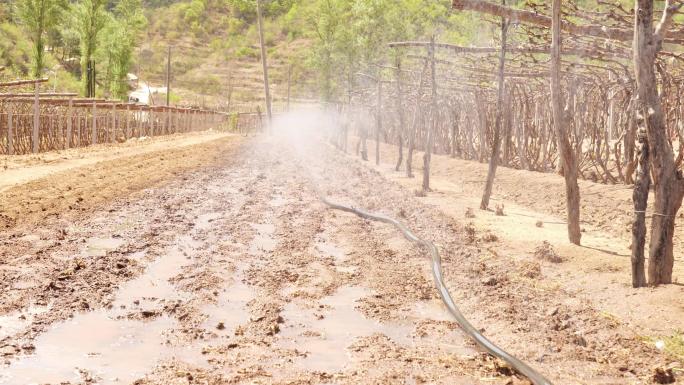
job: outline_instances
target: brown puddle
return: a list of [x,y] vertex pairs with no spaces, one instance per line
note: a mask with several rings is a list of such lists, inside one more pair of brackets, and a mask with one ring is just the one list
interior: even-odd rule
[[99,257],[106,256],[107,252],[115,250],[119,247],[124,243],[124,239],[111,237],[109,238],[91,238],[87,240],[85,249],[83,252],[84,255],[90,257]]
[[212,223],[221,217],[221,213],[214,212],[212,213],[203,214],[198,216],[195,222],[195,229],[200,230],[207,230],[212,227]]
[[332,256],[336,262],[341,263],[346,261],[346,255],[344,251],[340,248],[333,244],[329,243],[325,241],[320,241],[316,243],[316,247],[318,251],[325,255]]
[[154,306],[154,302],[161,300],[178,300],[187,298],[186,293],[180,291],[173,286],[169,280],[177,275],[181,272],[183,267],[191,263],[191,259],[186,256],[190,250],[197,246],[190,236],[186,236],[179,239],[176,245],[172,248],[163,256],[149,264],[144,274],[137,278],[125,283],[119,288],[114,302],[115,306],[129,306],[135,301],[139,301],[140,306],[143,308]]
[[255,292],[253,288],[241,280],[242,272],[241,268],[235,275],[235,283],[231,286],[220,293],[216,304],[210,305],[202,308],[202,312],[208,316],[207,320],[202,325],[205,329],[210,330],[223,337],[234,334],[235,328],[241,324],[248,322],[250,316],[247,307],[247,303],[255,297]]
[[45,239],[41,239],[41,236],[34,234],[27,234],[17,239],[19,241],[30,243],[35,247],[40,248],[44,247],[50,244],[50,241],[49,241]]
[[411,314],[415,317],[421,319],[427,319],[437,321],[455,321],[441,300],[437,299],[427,301],[421,301],[416,303],[411,310]]
[[[355,308],[357,300],[370,295],[370,290],[357,286],[341,287],[334,295],[324,298],[321,303],[330,309],[310,309],[302,308],[293,303],[287,304],[282,314],[285,321],[280,333],[282,347],[305,351],[307,356],[298,361],[298,365],[306,369],[329,372],[335,372],[343,370],[352,362],[347,347],[357,338],[371,335],[377,333],[384,334],[394,341],[401,344],[409,344],[411,340],[410,335],[412,327],[403,325],[382,323],[366,318]],[[323,316],[320,320],[316,315]]]
[[265,223],[261,224],[250,224],[256,231],[254,239],[250,242],[249,253],[255,255],[266,253],[273,251],[277,245],[277,241],[274,237],[275,227],[272,223]]
[[112,319],[107,311],[95,311],[78,315],[72,319],[56,325],[35,340],[36,354],[29,356],[25,356],[14,362],[0,373],[0,384],[59,383],[65,381],[79,382],[83,379],[77,370],[81,369],[100,379],[99,384],[130,384],[153,368],[158,361],[176,356],[187,357],[182,350],[169,347],[161,347],[165,341],[164,332],[174,327],[177,321],[167,317],[160,317],[151,321],[119,320]]
[[178,243],[156,261],[150,264],[143,275],[122,285],[116,294],[115,306],[109,310],[101,310],[78,314],[71,319],[54,325],[34,340],[35,354],[21,357],[0,372],[0,384],[59,383],[65,381],[80,382],[79,368],[100,379],[100,384],[129,384],[151,370],[159,361],[176,357],[185,361],[200,365],[202,361],[200,351],[191,347],[177,348],[166,344],[165,332],[177,326],[177,321],[164,315],[147,321],[126,319],[125,314],[135,301],[139,301],[141,307],[154,306],[156,301],[166,299],[179,299],[183,294],[173,287],[169,279],[179,274],[184,266],[191,261],[184,255],[197,245],[190,236],[179,239]]
[[49,310],[49,306],[30,306],[28,309],[14,312],[0,316],[0,341],[7,337],[23,330],[28,327],[36,316],[46,312]]
[[335,261],[335,267],[339,272],[346,273],[355,273],[358,269],[354,266],[342,266],[348,261],[348,257],[346,253],[343,249],[332,243],[324,238],[322,238],[316,242],[315,245],[316,250],[323,255],[333,257]]

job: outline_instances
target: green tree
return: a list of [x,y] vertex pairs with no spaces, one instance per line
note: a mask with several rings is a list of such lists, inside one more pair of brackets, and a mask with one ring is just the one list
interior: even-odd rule
[[53,29],[60,18],[63,10],[66,6],[65,0],[20,0],[17,4],[17,14],[28,31],[33,44],[32,63],[32,75],[37,78],[42,75],[44,67],[46,33]]
[[352,11],[352,17],[353,21],[352,28],[358,42],[360,58],[363,60],[365,65],[369,66],[380,58],[382,54],[388,50],[385,44],[395,28],[395,25],[389,24],[387,16],[389,11],[394,7],[402,7],[401,0],[368,0],[364,1],[358,0],[353,2]]
[[312,34],[315,38],[315,43],[310,60],[314,68],[318,70],[320,80],[322,96],[325,101],[330,101],[333,93],[333,77],[332,79],[334,60],[338,47],[338,41],[339,35],[344,26],[343,18],[345,14],[344,12],[345,0],[319,0],[316,5],[309,10],[307,18],[308,23],[312,30]]
[[113,16],[108,18],[103,34],[104,40],[102,44],[104,58],[107,64],[108,84],[112,96],[123,100],[127,99],[128,89],[127,75],[133,62],[133,53],[141,32],[148,23],[143,13],[141,0],[121,0],[113,10]]
[[92,96],[89,91],[89,85],[92,80],[93,72],[88,71],[89,64],[96,52],[98,40],[98,35],[105,26],[107,22],[107,13],[104,7],[107,2],[106,0],[81,0],[74,4],[72,9],[73,21],[79,36],[81,55],[82,88],[84,96]]

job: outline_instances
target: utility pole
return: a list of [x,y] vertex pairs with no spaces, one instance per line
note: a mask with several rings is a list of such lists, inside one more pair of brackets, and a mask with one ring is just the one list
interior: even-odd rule
[[288,68],[288,74],[287,93],[287,112],[291,111],[290,110],[290,104],[291,78],[292,68],[292,64],[290,64]]
[[260,43],[261,51],[261,58],[263,70],[264,84],[264,88],[266,104],[268,118],[269,132],[270,130],[272,117],[271,106],[271,102],[269,84],[267,61],[264,37],[262,16],[261,7],[261,0],[256,0],[257,10],[257,14],[259,34]]
[[171,90],[170,86],[171,80],[170,76],[171,72],[171,47],[169,44],[168,49],[167,59],[166,78],[166,106],[170,106],[170,98]]
[[91,59],[88,62],[86,70],[86,76],[87,92],[86,97],[95,98],[95,79],[96,75],[95,68],[95,61]]

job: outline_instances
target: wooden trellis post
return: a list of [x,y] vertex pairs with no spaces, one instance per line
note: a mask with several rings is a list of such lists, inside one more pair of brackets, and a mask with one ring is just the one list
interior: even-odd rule
[[267,56],[264,39],[263,23],[262,19],[261,8],[261,0],[257,0],[256,4],[257,6],[257,14],[259,37],[260,41],[261,55],[261,59],[263,72],[265,99],[268,120],[269,130],[270,132],[272,121],[271,100],[269,84],[269,80],[267,60]]
[[579,187],[577,183],[577,163],[568,138],[566,119],[563,112],[563,96],[561,88],[561,76],[560,72],[561,66],[561,0],[553,0],[552,7],[552,28],[551,63],[551,94],[554,125],[561,157],[566,185],[566,195],[568,226],[568,236],[571,243],[579,245],[581,240],[580,219],[580,200]]
[[167,134],[169,133],[169,129],[168,112],[165,108],[161,114],[163,114],[162,123],[162,132],[163,134]]
[[14,143],[13,122],[13,112],[11,106],[8,110],[8,139],[7,137],[8,145],[8,155],[13,155],[14,153]]
[[398,156],[398,160],[394,171],[399,171],[403,160],[403,139],[405,128],[405,117],[403,109],[403,96],[401,84],[402,80],[401,71],[401,58],[397,53],[396,60],[395,78],[397,97],[396,96],[397,111],[399,115],[399,120],[398,139],[399,143]]
[[423,180],[422,187],[424,192],[430,191],[430,169],[431,155],[434,139],[434,131],[436,123],[437,103],[437,90],[435,68],[435,47],[434,34],[431,38],[430,44],[428,48],[428,53],[431,69],[431,79],[432,89],[431,106],[432,120],[428,125],[427,139],[425,145],[423,175]]
[[97,144],[98,140],[97,135],[97,109],[96,102],[93,102],[92,107],[92,128],[91,126],[92,131],[91,136],[92,134],[91,143],[92,144]]
[[408,133],[408,151],[406,155],[406,177],[413,178],[413,170],[412,166],[413,162],[413,151],[415,147],[416,137],[416,132],[420,123],[420,99],[425,80],[425,73],[429,64],[426,59],[423,70],[420,74],[420,79],[417,92],[416,90],[416,104],[413,115],[413,121],[409,132]]
[[130,107],[128,104],[126,107],[126,114],[125,112],[126,118],[125,135],[125,139],[128,140],[131,136],[130,117]]
[[108,135],[110,144],[111,143],[116,139],[116,128],[117,122],[116,115],[117,111],[116,108],[116,104],[113,104],[112,107],[112,120],[111,118],[112,125]]
[[382,128],[382,82],[379,77],[377,80],[377,103],[376,126],[375,141],[376,139],[375,157],[376,165],[380,165],[380,132]]
[[33,112],[33,122],[32,145],[32,149],[33,153],[38,153],[40,148],[39,144],[40,144],[39,132],[40,126],[40,116],[39,93],[39,87],[36,82],[35,87],[34,105]]
[[[494,180],[498,164],[501,142],[501,129],[503,116],[505,85],[504,73],[505,69],[506,45],[507,39],[508,21],[504,18],[501,19],[501,48],[499,57],[498,82],[496,113],[494,132],[494,142],[492,146],[492,152],[490,157],[487,177],[481,202],[480,209],[487,210],[493,187]],[[505,0],[501,1],[505,6]],[[507,155],[503,158],[507,160]],[[507,154],[507,148],[504,152]]]
[[75,143],[76,146],[80,146],[83,140],[82,139],[83,132],[82,131],[81,116],[77,112],[76,116],[77,132]]
[[153,115],[152,111],[148,109],[146,112],[147,112],[147,121],[145,125],[146,136],[153,136]]
[[72,114],[73,100],[74,99],[70,98],[68,103],[66,119],[66,132],[65,148],[67,149],[71,147],[72,129]]

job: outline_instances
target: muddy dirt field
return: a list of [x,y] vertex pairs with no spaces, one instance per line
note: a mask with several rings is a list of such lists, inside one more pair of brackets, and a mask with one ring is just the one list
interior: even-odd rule
[[462,310],[487,336],[559,384],[648,384],[661,381],[682,366],[671,356],[658,350],[635,325],[603,312],[589,297],[569,288],[543,258],[508,254],[493,229],[472,226],[462,213],[451,213],[432,200],[416,197],[411,187],[317,140],[297,141],[293,135],[249,137],[227,137],[183,147],[138,154],[63,171],[2,191],[3,230],[0,239],[0,384],[526,384],[526,380],[478,349],[450,318],[438,298],[425,256],[389,226],[328,209],[319,201],[315,189],[337,201],[388,214],[405,222],[421,236],[436,243],[442,252],[447,282]]

